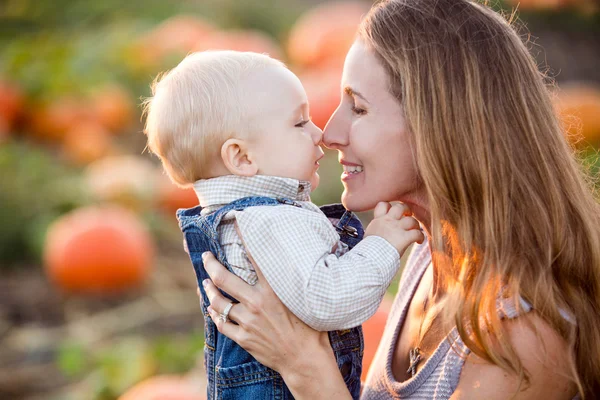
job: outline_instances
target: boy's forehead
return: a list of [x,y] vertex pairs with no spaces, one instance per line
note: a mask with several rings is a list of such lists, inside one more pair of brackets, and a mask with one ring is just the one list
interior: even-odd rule
[[302,86],[299,80],[291,71],[281,66],[270,66],[258,69],[247,75],[242,82],[242,91],[244,95],[243,106],[254,115],[272,112],[284,112],[293,113],[301,104],[306,102],[306,95]]

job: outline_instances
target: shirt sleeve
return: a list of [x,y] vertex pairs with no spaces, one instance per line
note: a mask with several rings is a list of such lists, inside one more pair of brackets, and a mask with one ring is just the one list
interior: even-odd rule
[[314,329],[324,331],[347,329],[360,325],[375,313],[386,290],[399,267],[400,257],[397,250],[383,238],[371,235],[340,257],[331,251],[339,241],[339,236],[326,217],[320,213],[292,206],[278,206],[274,207],[250,207],[236,214],[238,227],[248,254],[255,262],[276,294],[293,313]]

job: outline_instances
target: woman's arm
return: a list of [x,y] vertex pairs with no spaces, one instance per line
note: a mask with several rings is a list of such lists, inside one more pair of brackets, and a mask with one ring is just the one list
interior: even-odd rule
[[[204,265],[213,282],[207,280],[203,283],[210,302],[209,312],[219,331],[236,342],[255,357],[261,363],[279,372],[296,399],[347,399],[351,398],[340,373],[326,333],[313,330],[289,311],[277,297],[266,281],[259,268],[255,267],[258,278],[258,283],[252,287],[230,272],[217,261],[211,253],[204,253],[203,258]],[[218,316],[230,301],[219,293],[217,286],[240,301],[230,309],[229,318],[238,323],[222,322]]]
[[509,339],[524,367],[530,373],[530,385],[523,382],[519,388],[519,380],[517,376],[508,373],[501,368],[486,361],[471,353],[466,360],[461,374],[458,386],[450,400],[458,400],[484,399],[497,400],[522,399],[571,400],[575,396],[577,389],[573,381],[569,361],[570,350],[565,340],[533,311],[513,320],[507,320],[503,321],[508,333]]

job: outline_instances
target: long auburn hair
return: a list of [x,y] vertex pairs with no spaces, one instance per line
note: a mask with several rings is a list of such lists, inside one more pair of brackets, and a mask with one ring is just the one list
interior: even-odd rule
[[388,0],[376,4],[361,23],[358,36],[378,57],[388,72],[391,91],[402,105],[412,137],[418,170],[426,188],[431,209],[431,245],[440,285],[448,292],[448,305],[443,312],[457,327],[462,339],[475,354],[527,381],[529,376],[509,341],[495,306],[499,296],[508,296],[519,306],[519,295],[529,302],[538,314],[569,343],[572,374],[581,395],[590,399],[600,392],[600,207],[594,195],[592,187],[567,140],[551,99],[550,81],[539,69],[511,22],[484,5],[465,0]]

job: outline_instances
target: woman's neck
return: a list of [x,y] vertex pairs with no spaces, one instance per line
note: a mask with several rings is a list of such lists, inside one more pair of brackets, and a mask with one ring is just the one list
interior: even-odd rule
[[[432,224],[430,207],[427,195],[424,190],[422,191],[413,193],[400,201],[409,206],[415,217],[422,225],[425,236],[426,235],[430,250],[433,254],[431,247],[432,244],[431,229]],[[438,267],[436,267],[436,263],[432,261],[433,266],[432,289],[433,297],[435,302],[443,298],[444,296],[441,283],[439,279],[440,277],[440,272]]]
[[415,218],[421,223],[425,231],[425,233],[430,239],[431,225],[431,215],[429,203],[427,196],[424,190],[420,190],[407,195],[403,198],[399,200],[410,208],[413,213]]

